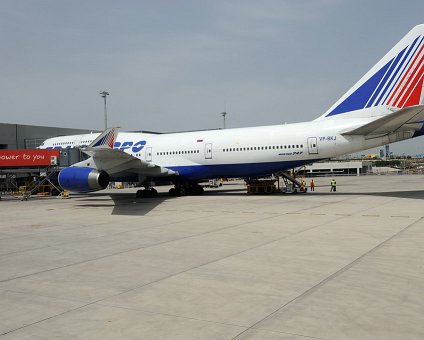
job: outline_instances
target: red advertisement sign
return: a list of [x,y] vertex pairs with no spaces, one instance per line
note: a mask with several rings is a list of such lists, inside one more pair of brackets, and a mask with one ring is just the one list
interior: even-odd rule
[[55,165],[58,163],[60,152],[61,151],[57,149],[49,150],[45,149],[39,150],[40,149],[16,150],[10,150],[0,150],[0,167],[15,167],[48,166]]

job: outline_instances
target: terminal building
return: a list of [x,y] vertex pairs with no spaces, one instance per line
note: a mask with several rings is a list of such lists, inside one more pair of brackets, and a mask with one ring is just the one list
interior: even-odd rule
[[35,149],[46,139],[63,135],[84,134],[97,131],[81,129],[52,127],[14,124],[0,123],[0,149]]
[[307,165],[299,171],[299,174],[309,177],[328,176],[344,175],[347,176],[358,176],[362,174],[371,173],[372,171],[372,162],[368,161],[323,161]]
[[[77,134],[85,134],[98,131],[82,129],[52,127],[28,125],[0,123],[0,197],[6,193],[18,191],[19,187],[28,187],[29,182],[33,188],[42,177],[41,174],[54,173],[57,165],[64,166],[69,166],[87,157],[78,149],[48,150],[34,150],[45,140],[52,137]],[[27,158],[36,156],[41,158],[46,157],[47,160],[32,162],[24,161],[25,155]],[[48,154],[49,151],[56,151],[57,154],[53,156]],[[36,155],[33,153],[40,153]],[[53,157],[54,161],[50,159]]]

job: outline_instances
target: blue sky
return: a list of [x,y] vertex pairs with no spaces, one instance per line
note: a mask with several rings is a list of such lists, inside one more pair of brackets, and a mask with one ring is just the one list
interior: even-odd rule
[[[108,99],[109,125],[120,126],[125,130],[176,131],[222,127],[221,111],[227,110],[227,127],[239,127],[305,121],[316,118],[324,112],[416,24],[424,23],[424,1],[347,1],[325,0],[267,1],[161,1],[2,0],[0,4],[0,41],[1,45],[0,122],[98,129],[103,129],[103,103],[99,93],[103,89],[111,93]],[[396,144],[391,149],[397,152],[424,153],[424,140],[420,139]]]

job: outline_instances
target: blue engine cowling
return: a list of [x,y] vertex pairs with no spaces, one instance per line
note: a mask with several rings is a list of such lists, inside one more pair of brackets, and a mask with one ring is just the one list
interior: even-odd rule
[[75,167],[69,167],[60,171],[58,178],[59,183],[62,188],[70,191],[77,192],[88,192],[100,190],[105,189],[109,183],[110,179],[109,175],[104,171],[99,171],[95,169],[91,168]]

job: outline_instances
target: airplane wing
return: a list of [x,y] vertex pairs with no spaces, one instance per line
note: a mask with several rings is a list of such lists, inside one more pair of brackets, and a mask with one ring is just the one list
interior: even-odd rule
[[417,106],[412,106],[396,111],[362,126],[342,133],[342,135],[362,135],[372,137],[381,136],[400,131],[411,131],[421,129],[424,122],[424,105],[415,105]]
[[118,132],[118,128],[110,128],[106,130],[86,148],[81,150],[85,153],[92,157],[88,160],[78,163],[83,164],[91,161],[94,163],[96,170],[103,170],[110,174],[121,173],[123,172],[149,176],[168,176],[178,174],[174,171],[140,159],[122,151],[113,148]]

